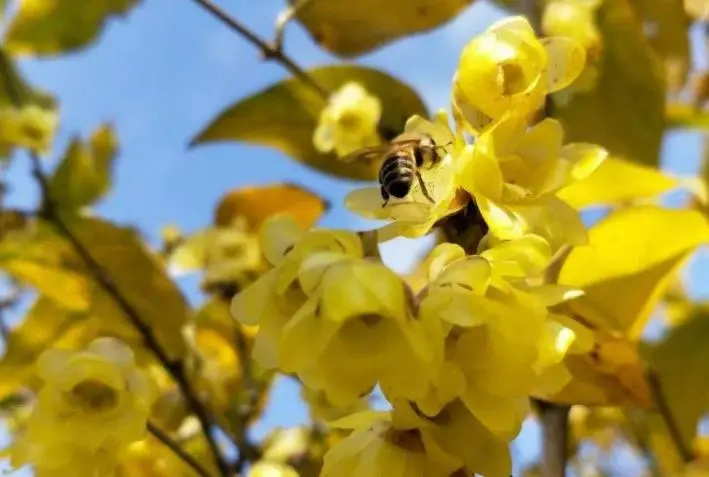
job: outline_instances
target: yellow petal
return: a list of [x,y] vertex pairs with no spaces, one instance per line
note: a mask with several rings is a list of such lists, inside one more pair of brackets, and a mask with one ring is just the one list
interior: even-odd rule
[[366,411],[362,411],[352,414],[328,423],[328,427],[340,429],[367,429],[377,424],[389,422],[392,420],[389,412],[381,411],[374,411],[368,410]]
[[476,106],[467,101],[455,78],[458,74],[456,73],[453,86],[451,108],[453,117],[458,127],[464,131],[474,135],[478,135],[484,133],[493,124],[494,118],[488,115]]
[[274,298],[278,270],[274,269],[267,272],[236,295],[234,297],[231,302],[230,311],[232,317],[242,324],[251,326],[259,324],[263,316],[272,304]]
[[524,225],[523,227],[532,232],[545,238],[551,246],[553,253],[564,245],[582,245],[588,243],[588,235],[585,227],[578,212],[567,204],[555,196],[547,196],[537,200],[533,203],[521,205],[508,206],[508,208]]
[[495,435],[504,439],[512,439],[519,433],[524,417],[524,413],[520,406],[519,400],[507,399],[492,395],[479,388],[469,387],[461,398],[466,407],[470,410],[481,423]]
[[485,293],[491,278],[491,267],[488,261],[478,256],[471,256],[463,260],[458,261],[449,265],[443,272],[439,274],[434,284],[437,287],[449,287],[462,289],[474,294],[481,295]]
[[286,253],[294,247],[303,237],[304,233],[294,218],[288,215],[275,215],[265,220],[259,231],[259,238],[262,251],[269,262],[274,265],[280,264],[283,260]]
[[509,240],[521,237],[525,232],[525,223],[520,220],[512,209],[499,205],[483,196],[478,196],[476,199],[476,204],[488,227],[491,234],[503,240]]
[[525,158],[533,159],[539,163],[556,160],[559,155],[562,145],[564,132],[560,122],[552,118],[547,118],[532,127],[524,136],[516,149],[516,153]]
[[529,234],[521,238],[509,241],[503,242],[483,252],[480,256],[492,262],[493,270],[502,272],[505,262],[513,266],[507,270],[515,270],[514,264],[518,265],[523,273],[520,277],[528,276],[527,277],[538,275],[545,270],[551,259],[551,250],[548,242],[543,238],[537,235]]
[[304,259],[298,271],[298,279],[302,289],[307,295],[313,295],[315,291],[320,285],[323,277],[328,268],[334,265],[356,260],[357,258],[349,256],[343,253],[337,252],[317,252],[312,255]]
[[543,38],[542,43],[547,52],[548,60],[546,76],[547,86],[547,91],[550,93],[566,88],[577,79],[585,67],[586,61],[586,51],[580,44],[570,39],[561,37]]
[[514,32],[530,41],[537,39],[534,30],[525,16],[512,16],[504,18],[493,23],[488,29],[488,31],[493,32],[501,31],[505,30]]
[[466,255],[464,250],[460,245],[449,243],[445,243],[439,245],[434,248],[429,257],[428,277],[430,281],[434,281],[448,265],[461,259],[465,259]]
[[581,143],[573,143],[564,146],[561,150],[560,157],[571,165],[569,173],[569,179],[565,182],[569,183],[584,179],[596,170],[605,160],[608,156],[608,151],[597,145]]
[[477,200],[481,196],[490,198],[492,200],[498,200],[502,197],[503,183],[503,176],[495,156],[486,154],[482,148],[478,151],[472,146],[466,146],[460,156],[460,160],[465,162],[461,172],[461,186]]
[[401,199],[391,198],[385,207],[384,200],[379,187],[370,187],[351,191],[345,198],[345,206],[354,212],[364,217],[372,219],[418,222],[422,222],[427,220],[431,213],[432,207],[430,203],[425,203],[415,202],[407,198]]
[[551,307],[564,302],[572,300],[581,296],[584,294],[583,290],[576,287],[564,286],[552,284],[547,284],[535,287],[534,287],[529,290],[533,295],[542,300],[546,307]]

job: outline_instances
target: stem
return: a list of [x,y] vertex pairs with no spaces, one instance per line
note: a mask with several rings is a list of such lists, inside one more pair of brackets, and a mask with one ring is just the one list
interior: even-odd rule
[[[228,477],[230,472],[209,429],[214,422],[208,410],[197,397],[190,385],[181,363],[174,363],[159,343],[151,328],[142,320],[139,313],[121,293],[117,286],[107,274],[98,261],[93,258],[87,249],[62,218],[51,195],[48,178],[43,172],[40,158],[35,152],[30,150],[32,173],[40,188],[42,200],[41,216],[55,228],[70,244],[78,256],[83,260],[88,272],[99,286],[107,293],[125,314],[133,326],[139,331],[147,348],[151,350],[157,359],[171,375],[178,386],[186,401],[199,421],[203,432],[222,475]],[[6,80],[8,95],[15,108],[23,108],[23,98],[10,73],[8,62],[0,62],[0,72]]]
[[285,28],[295,17],[301,9],[313,0],[296,0],[277,16],[275,31],[276,29],[275,38],[273,44],[273,48],[277,51],[283,51]]
[[270,44],[265,40],[257,35],[238,20],[230,15],[210,0],[192,0],[218,19],[261,51],[265,59],[276,61],[293,75],[308,85],[320,96],[325,100],[328,100],[330,93],[319,84],[303,69],[281,50],[280,45],[276,46]]
[[180,447],[178,443],[171,439],[168,434],[164,432],[154,424],[148,421],[147,426],[148,431],[182,460],[201,477],[213,477],[193,456]]
[[542,429],[542,446],[541,475],[544,477],[565,477],[568,457],[567,453],[568,431],[568,421],[570,406],[566,405],[558,405],[544,401],[538,400],[533,401],[537,408]]
[[681,432],[673,416],[670,408],[666,400],[659,377],[653,370],[648,370],[646,376],[649,388],[656,407],[667,429],[669,436],[682,460],[686,463],[692,462],[695,458],[693,451],[685,442]]

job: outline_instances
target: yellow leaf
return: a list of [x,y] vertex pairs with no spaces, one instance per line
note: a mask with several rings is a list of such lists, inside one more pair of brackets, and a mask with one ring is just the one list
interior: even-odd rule
[[[22,78],[17,71],[12,59],[7,55],[4,49],[0,49],[0,153],[8,156],[14,147],[27,147],[40,154],[49,152],[58,122],[57,103],[53,97],[41,91],[31,88]],[[18,107],[18,102],[23,107]]]
[[385,2],[378,0],[317,0],[308,2],[300,9],[296,18],[302,23],[316,42],[323,48],[340,57],[355,57],[377,49],[393,41],[406,36],[431,30],[443,25],[454,18],[473,2],[473,0],[392,0]]
[[598,13],[599,28],[603,36],[604,50],[599,66],[601,73],[596,86],[592,93],[577,92],[567,105],[555,104],[555,116],[562,120],[568,141],[596,143],[604,147],[614,156],[649,165],[658,165],[664,122],[665,95],[662,66],[643,33],[641,19],[637,17],[627,0],[604,1]]
[[33,287],[63,307],[75,311],[84,311],[89,308],[90,292],[90,283],[85,277],[75,271],[64,269],[62,244],[57,242],[54,237],[40,228],[29,226],[28,228],[10,232],[0,240],[0,268],[19,281]]
[[[176,284],[170,280],[164,268],[158,261],[145,247],[135,232],[128,228],[118,227],[108,222],[96,219],[75,217],[68,224],[74,234],[84,246],[93,259],[100,264],[102,269],[128,303],[138,314],[143,324],[153,331],[159,342],[172,358],[177,359],[185,354],[185,345],[181,329],[189,321],[190,311],[186,301]],[[119,329],[125,329],[131,323],[113,298],[97,286],[96,293],[92,299],[94,307],[100,306],[106,325],[113,322],[117,324]],[[89,277],[93,277],[91,270],[87,268],[79,257],[71,252],[72,267]]]
[[689,318],[681,324],[669,330],[662,341],[648,350],[648,358],[660,384],[662,397],[671,411],[671,416],[685,443],[690,444],[695,436],[698,421],[709,409],[709,367],[705,366],[709,359],[709,315],[704,308],[697,308]]
[[10,23],[5,33],[4,42],[8,51],[15,55],[32,56],[44,56],[72,52],[79,50],[98,38],[100,32],[109,18],[113,16],[125,15],[137,2],[137,0],[92,0],[88,2],[80,0],[20,0],[17,14]]
[[60,306],[48,298],[40,297],[34,303],[20,323],[12,330],[7,341],[7,348],[0,362],[0,399],[26,386],[31,387],[37,383],[34,368],[35,362],[39,355],[50,347],[62,347],[73,348],[81,346],[89,342],[94,336],[95,328],[91,322],[88,314],[71,312]]
[[556,403],[579,404],[590,406],[629,405],[649,409],[652,405],[650,393],[645,379],[646,367],[639,354],[635,344],[623,338],[614,336],[598,331],[595,336],[596,344],[589,354],[581,355],[568,355],[564,361],[573,378],[561,391],[552,395],[542,395],[537,397]]
[[[375,180],[378,173],[378,164],[355,161],[343,164],[334,154],[318,153],[313,144],[313,135],[326,101],[299,79],[291,78],[259,92],[231,106],[222,112],[202,131],[191,142],[191,146],[222,141],[244,142],[272,147],[313,168],[336,176],[358,180]],[[309,73],[322,87],[331,92],[351,81],[357,82],[380,100],[382,108],[380,126],[396,135],[402,131],[407,119],[416,114],[427,116],[426,107],[416,92],[409,86],[383,72],[368,67],[339,65],[313,69]]]
[[677,128],[696,129],[709,129],[709,113],[697,108],[690,104],[672,103],[668,103],[666,107],[667,127],[673,129]]
[[563,200],[577,209],[589,206],[618,203],[633,199],[657,196],[680,186],[681,181],[656,169],[613,157],[605,160],[596,171],[585,178],[559,191],[557,195]]
[[558,283],[584,289],[584,296],[567,304],[570,309],[597,328],[622,332],[633,338],[638,337],[642,331],[650,313],[661,297],[673,274],[695,248],[709,239],[709,225],[703,215],[696,211],[665,209],[653,206],[638,206],[619,210],[600,222],[589,231],[589,246],[578,247],[571,251],[560,272]]
[[658,413],[634,409],[626,409],[625,414],[633,437],[643,451],[651,454],[655,464],[660,472],[659,475],[676,476],[681,475],[681,471],[685,465],[676,448],[674,443],[662,418]]
[[118,151],[117,139],[111,127],[106,124],[95,130],[88,145],[76,138],[72,141],[67,150],[62,161],[50,180],[50,194],[60,208],[75,211],[81,208],[92,204],[108,192],[110,185],[110,178],[113,161]]
[[261,186],[245,187],[231,190],[221,198],[215,212],[215,225],[220,226],[229,226],[236,217],[243,217],[252,232],[257,232],[265,219],[274,214],[284,214],[292,216],[303,230],[311,228],[329,208],[329,202],[299,185],[288,183]]

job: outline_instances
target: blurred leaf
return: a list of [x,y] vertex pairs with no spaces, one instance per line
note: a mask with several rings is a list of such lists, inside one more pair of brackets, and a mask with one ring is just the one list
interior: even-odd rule
[[[98,219],[76,217],[68,224],[74,235],[84,246],[93,259],[101,264],[102,269],[126,300],[136,310],[144,324],[153,330],[158,340],[172,358],[180,358],[186,351],[181,328],[189,321],[190,310],[178,287],[170,279],[156,257],[149,252],[132,229],[120,227]],[[125,329],[130,322],[113,299],[97,286],[92,305],[102,311],[96,312],[107,325],[116,324],[119,329]],[[73,268],[92,277],[91,271],[87,269],[82,260],[72,253]]]
[[667,126],[670,129],[709,129],[709,112],[699,110],[694,106],[690,104],[673,103],[669,103],[666,108]]
[[76,138],[71,142],[61,162],[50,180],[49,186],[51,195],[59,207],[72,211],[77,211],[83,207],[91,205],[106,194],[110,188],[110,178],[113,162],[118,151],[118,141],[110,125],[103,125],[93,133],[90,142],[86,144]]
[[690,65],[690,52],[689,29],[691,25],[691,20],[685,11],[684,0],[630,0],[633,6],[644,23],[648,26],[645,30],[646,36],[653,49],[665,62],[666,66],[675,65],[683,69],[684,74],[680,75],[686,80],[686,73]]
[[697,423],[709,408],[709,367],[705,366],[709,359],[709,316],[704,309],[699,309],[691,317],[681,324],[671,329],[660,343],[649,349],[649,360],[657,376],[661,386],[662,396],[671,411],[673,421],[687,444],[691,443],[697,431]]
[[113,16],[125,15],[137,2],[137,0],[93,0],[86,2],[79,0],[20,0],[18,11],[6,30],[4,42],[8,51],[15,55],[46,56],[77,51],[96,40],[108,19]]
[[39,297],[32,306],[17,327],[12,330],[7,341],[7,348],[0,362],[0,397],[4,398],[24,387],[37,384],[34,367],[36,360],[43,351],[51,347],[74,348],[89,342],[94,336],[94,329],[90,325],[88,313],[72,313],[46,297]]
[[631,438],[636,440],[642,451],[652,456],[653,462],[660,474],[669,476],[680,475],[684,467],[684,463],[675,446],[660,415],[656,412],[651,412],[633,409],[627,409],[626,414],[632,433]]
[[665,95],[662,66],[643,33],[641,20],[636,16],[627,0],[604,1],[598,13],[598,25],[603,36],[604,52],[599,65],[601,72],[597,85],[592,92],[574,94],[568,105],[555,107],[555,115],[562,120],[568,140],[596,143],[608,148],[609,154],[632,161],[654,166],[658,164],[664,124]]
[[220,200],[215,212],[215,225],[220,226],[229,226],[236,217],[244,217],[250,232],[258,232],[263,221],[274,214],[284,214],[292,216],[303,229],[310,229],[329,208],[329,203],[318,195],[296,184],[285,183],[262,186],[244,187],[231,190]]
[[561,190],[557,195],[563,200],[578,209],[589,206],[606,204],[610,205],[633,199],[658,196],[680,186],[682,181],[655,168],[633,163],[619,158],[607,158],[595,172],[584,179]]
[[[192,140],[191,146],[222,141],[244,142],[272,147],[311,167],[335,176],[359,180],[375,180],[378,173],[378,165],[354,161],[348,164],[339,161],[335,155],[318,153],[313,144],[313,134],[319,119],[319,115],[326,102],[306,84],[296,78],[290,78],[259,92],[244,100],[238,102],[222,112],[202,131]],[[327,91],[334,91],[349,81],[357,81],[371,93],[377,96],[383,105],[380,126],[397,132],[402,131],[406,120],[414,114],[427,115],[426,107],[417,93],[409,86],[383,72],[368,67],[339,65],[313,69],[308,73]]]
[[664,209],[654,206],[637,206],[616,211],[589,230],[589,246],[573,248],[561,270],[558,283],[583,288],[585,295],[569,303],[568,308],[595,328],[622,332],[633,338],[639,337],[651,312],[676,271],[695,248],[709,240],[709,225],[703,215],[697,211]]
[[[58,122],[57,101],[50,95],[30,87],[19,74],[12,60],[3,49],[0,49],[0,155],[9,155],[14,147],[28,147],[40,154],[47,152],[50,148]],[[16,101],[23,105],[19,109],[16,105]]]
[[638,352],[635,344],[621,337],[615,337],[601,331],[596,331],[596,347],[587,355],[567,355],[564,362],[572,375],[572,380],[557,394],[546,396],[536,396],[556,403],[579,404],[590,406],[627,405],[648,408],[652,406],[651,396],[645,378],[645,365]]
[[449,22],[471,4],[474,0],[391,0],[384,3],[378,0],[307,0],[296,17],[306,28],[315,42],[325,49],[341,57],[355,57],[375,50],[393,41],[406,36],[431,30]]
[[90,282],[79,273],[64,268],[63,249],[62,245],[56,241],[51,233],[47,233],[42,228],[28,227],[27,229],[10,232],[0,240],[0,268],[19,281],[33,287],[63,307],[75,311],[84,311],[89,308],[90,292]]

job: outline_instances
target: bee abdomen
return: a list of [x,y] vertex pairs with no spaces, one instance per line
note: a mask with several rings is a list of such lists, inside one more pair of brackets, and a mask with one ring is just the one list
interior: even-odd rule
[[379,179],[383,189],[392,196],[399,198],[404,198],[409,192],[414,179],[415,169],[415,165],[412,159],[405,155],[398,155],[387,158],[384,162],[380,170]]

